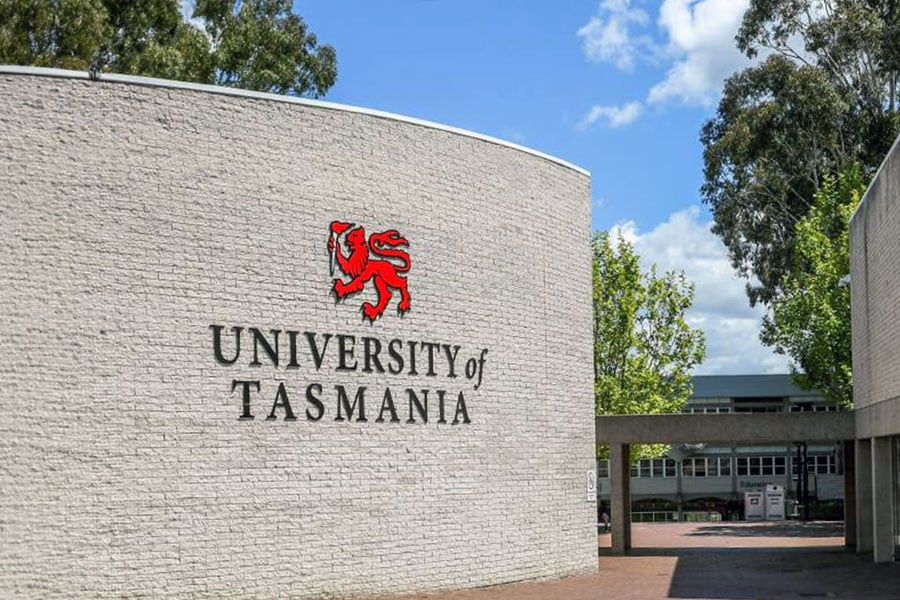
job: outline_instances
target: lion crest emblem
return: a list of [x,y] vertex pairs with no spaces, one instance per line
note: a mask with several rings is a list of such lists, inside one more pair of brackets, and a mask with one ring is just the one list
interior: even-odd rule
[[331,276],[334,277],[336,265],[343,274],[351,278],[348,282],[336,277],[333,282],[333,293],[338,301],[364,290],[371,279],[377,293],[377,303],[363,302],[362,307],[363,317],[373,322],[382,316],[393,295],[391,290],[399,290],[400,298],[397,308],[401,315],[410,309],[410,298],[406,278],[399,274],[409,272],[411,266],[409,254],[399,247],[408,247],[409,242],[395,230],[371,234],[367,241],[365,228],[349,223],[335,221],[330,224],[330,235],[328,243]]

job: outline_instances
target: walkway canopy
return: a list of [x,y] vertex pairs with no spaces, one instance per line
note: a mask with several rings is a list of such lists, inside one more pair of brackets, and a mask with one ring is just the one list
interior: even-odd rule
[[[630,445],[638,443],[697,443],[747,445],[800,442],[831,443],[855,439],[854,416],[852,412],[749,413],[637,415],[596,416],[596,443],[610,445],[611,506],[614,517],[612,524],[612,548],[614,553],[623,554],[631,545],[630,488]],[[854,479],[845,473],[845,499],[853,498],[852,490],[846,490]],[[853,528],[848,517],[847,534],[849,540]],[[845,444],[845,454],[853,446]],[[850,516],[854,511],[844,511]]]

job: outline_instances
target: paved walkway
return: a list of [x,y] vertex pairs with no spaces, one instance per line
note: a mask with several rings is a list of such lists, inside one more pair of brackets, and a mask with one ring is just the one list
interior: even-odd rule
[[393,596],[390,600],[656,600],[671,599],[716,600],[900,600],[900,563],[874,565],[870,554],[859,556],[843,547],[843,532],[841,523],[816,523],[785,522],[779,523],[634,524],[633,529],[633,549],[628,556],[611,556],[609,534],[598,535],[599,571],[595,574],[549,581],[523,583],[426,595]]

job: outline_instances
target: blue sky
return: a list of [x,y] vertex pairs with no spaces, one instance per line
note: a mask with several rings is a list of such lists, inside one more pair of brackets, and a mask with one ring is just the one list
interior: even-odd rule
[[707,333],[708,358],[697,373],[743,373],[788,372],[788,362],[757,342],[761,310],[748,307],[742,282],[733,275],[721,244],[709,231],[710,215],[701,202],[698,189],[702,181],[702,148],[698,135],[704,121],[713,115],[722,83],[728,74],[749,64],[735,49],[733,39],[748,0],[322,0],[295,1],[294,7],[321,41],[336,47],[340,75],[326,100],[413,116],[502,138],[552,154],[586,168],[592,174],[593,228],[617,230],[634,242],[646,265],[655,263],[662,269],[683,269],[696,285],[696,300],[688,319]]
[[[609,18],[596,1],[428,0],[394,0],[387,2],[344,0],[295,2],[295,7],[321,40],[336,46],[339,58],[339,80],[326,99],[401,113],[469,129],[526,145],[574,162],[593,173],[594,227],[607,229],[620,222],[633,221],[642,230],[656,225],[674,209],[697,203],[702,174],[701,149],[697,133],[710,107],[671,103],[646,108],[637,120],[614,128],[601,119],[586,127],[585,120],[594,106],[619,106],[642,100],[655,83],[664,79],[669,64],[655,56],[633,59],[630,73],[607,61],[587,58],[584,35],[577,35],[594,17]],[[634,5],[652,20],[658,4]]]

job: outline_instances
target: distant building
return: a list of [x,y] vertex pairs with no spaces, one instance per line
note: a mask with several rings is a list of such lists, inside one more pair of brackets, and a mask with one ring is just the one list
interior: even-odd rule
[[[741,500],[745,491],[760,490],[771,484],[783,486],[790,501],[801,497],[797,476],[803,457],[803,448],[787,439],[783,444],[762,446],[715,446],[699,444],[673,444],[666,458],[639,460],[631,469],[632,520],[736,519],[741,516]],[[789,375],[726,375],[694,377],[694,391],[683,412],[692,414],[729,413],[825,412],[837,410],[818,393],[801,390],[793,384]],[[840,453],[835,445],[810,445],[805,448],[810,501],[843,500],[843,480]],[[598,475],[602,500],[609,501],[609,460],[598,460]]]

